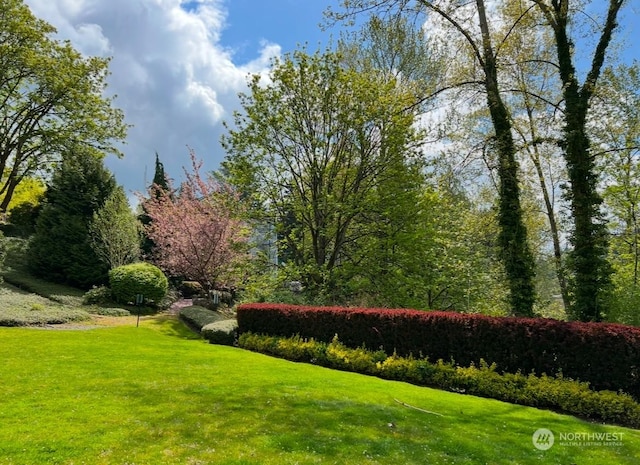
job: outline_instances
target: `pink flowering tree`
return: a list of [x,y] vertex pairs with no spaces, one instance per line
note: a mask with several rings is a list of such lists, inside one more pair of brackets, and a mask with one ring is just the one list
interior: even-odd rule
[[202,162],[197,160],[194,152],[190,151],[192,166],[192,172],[185,171],[186,179],[178,190],[164,190],[156,185],[152,186],[149,198],[144,199],[144,208],[151,221],[145,228],[148,236],[155,245],[153,260],[170,275],[183,277],[187,279],[199,282],[206,291],[235,285],[238,267],[247,257],[247,246],[248,230],[240,218],[240,203],[236,194],[229,188],[217,182],[210,176],[203,178],[200,174]]

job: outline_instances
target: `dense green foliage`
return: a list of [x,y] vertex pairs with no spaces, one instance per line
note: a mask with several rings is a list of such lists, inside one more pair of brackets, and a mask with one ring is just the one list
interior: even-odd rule
[[241,95],[244,114],[236,113],[234,127],[223,141],[229,153],[223,165],[223,177],[235,187],[253,207],[251,213],[255,222],[270,225],[275,233],[281,265],[286,263],[286,279],[301,281],[307,292],[332,300],[358,297],[361,293],[380,300],[415,298],[410,293],[393,292],[405,272],[409,281],[402,284],[405,289],[418,281],[419,270],[407,261],[412,253],[423,256],[422,250],[429,245],[425,230],[429,215],[428,197],[423,196],[422,159],[418,156],[415,114],[410,108],[414,101],[412,92],[399,80],[375,69],[357,70],[342,65],[342,56],[331,52],[310,54],[296,52],[273,64],[268,86],[256,75],[249,81],[250,95]]
[[[625,0],[587,1],[578,8],[570,1],[537,0],[530,2],[480,0],[466,4],[427,0],[400,3],[392,0],[351,0],[341,2],[340,8],[327,10],[328,24],[358,24],[361,18],[368,18],[358,38],[365,38],[350,49],[355,55],[373,56],[377,67],[421,82],[416,104],[434,112],[440,123],[427,131],[432,138],[445,144],[449,165],[475,184],[489,185],[497,194],[498,235],[506,280],[509,284],[511,312],[519,305],[532,308],[531,278],[536,270],[545,275],[549,263],[554,266],[560,303],[568,318],[596,322],[614,315],[609,311],[616,302],[626,306],[635,295],[618,286],[620,281],[613,277],[617,289],[611,286],[612,269],[608,253],[609,233],[619,234],[619,229],[606,227],[612,213],[602,201],[602,191],[615,176],[611,160],[621,155],[634,156],[639,142],[634,109],[638,88],[627,85],[633,82],[632,73],[618,79],[601,79],[608,60],[625,59],[613,52],[619,32],[618,20],[631,3]],[[546,241],[540,244],[528,228],[541,210],[546,217]],[[412,42],[414,30],[419,28],[423,42],[421,47]],[[526,209],[526,196],[534,200],[535,208]],[[538,311],[548,294],[534,302]],[[631,309],[621,312],[618,304],[615,314],[634,313]],[[579,34],[588,29],[590,41]],[[425,86],[423,77],[426,73],[432,76]],[[398,43],[408,44],[408,48],[391,46]],[[634,203],[632,194],[624,202]],[[429,32],[421,30],[426,21]],[[590,15],[580,14],[586,7]]]
[[168,290],[168,279],[158,267],[149,263],[142,262],[138,262],[114,268],[109,271],[109,285],[111,289],[112,295],[115,301],[126,304],[131,303],[136,304],[136,295],[142,295],[143,301],[155,304],[158,307],[167,294]]
[[89,229],[93,249],[105,264],[112,268],[138,261],[140,257],[141,227],[136,217],[130,209],[129,203],[123,188],[118,185],[106,199],[102,207],[94,213]]
[[521,372],[500,374],[493,363],[491,367],[481,360],[479,364],[466,367],[457,366],[442,361],[432,362],[425,358],[401,357],[395,354],[388,356],[384,351],[372,351],[361,348],[348,348],[335,338],[329,343],[296,337],[288,338],[243,333],[239,339],[240,347],[282,357],[293,361],[304,362],[407,382],[441,388],[483,397],[488,397],[512,403],[558,410],[584,418],[640,428],[640,405],[631,396],[611,391],[592,391],[587,384],[561,377],[537,376],[532,373],[526,375]]
[[112,175],[104,166],[101,157],[80,151],[67,154],[62,164],[55,172],[45,198],[44,204],[36,224],[36,230],[30,242],[27,258],[30,271],[35,275],[56,282],[68,284],[87,289],[94,285],[106,283],[108,266],[103,263],[93,249],[89,232],[94,213],[99,210],[115,188],[116,184]]
[[218,322],[224,319],[219,313],[206,308],[194,305],[181,309],[179,315],[180,319],[186,323],[191,328],[198,332],[200,332],[206,325],[213,323]]
[[109,59],[102,57],[85,57],[72,47],[71,42],[56,39],[54,26],[33,16],[31,9],[21,0],[3,0],[0,4],[0,100],[3,130],[0,139],[0,211],[6,212],[20,183],[28,177],[38,175],[58,165],[63,154],[75,150],[78,145],[94,150],[119,154],[118,144],[125,138],[127,129],[122,112],[112,107],[112,99],[104,96]]
[[8,221],[15,229],[16,235],[23,237],[28,237],[34,233],[37,220],[37,218],[41,210],[41,204],[33,204],[28,202],[24,202],[13,207],[8,215]]
[[216,322],[210,323],[204,326],[201,331],[201,335],[212,344],[233,345],[235,344],[237,337],[237,331],[238,327],[236,319],[227,319]]
[[109,287],[105,286],[99,286],[91,289],[86,292],[83,296],[83,305],[99,305],[106,304],[113,301],[112,291]]
[[[154,176],[150,188],[151,195],[160,195],[161,192],[170,192],[169,180],[165,171],[163,163],[160,161],[158,153],[156,151],[155,158],[155,165]],[[146,230],[150,225],[152,221],[145,209],[145,204],[143,201],[141,204],[142,213],[138,217],[139,220],[143,228],[142,233],[141,252],[144,257],[152,257],[154,253],[154,242],[146,235]]]

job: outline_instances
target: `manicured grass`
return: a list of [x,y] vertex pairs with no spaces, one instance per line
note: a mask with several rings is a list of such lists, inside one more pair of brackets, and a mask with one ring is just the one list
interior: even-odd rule
[[[17,328],[0,328],[0,380],[3,392],[0,398],[0,464],[237,464],[481,464],[555,463],[570,464],[638,463],[636,457],[640,457],[640,431],[597,425],[553,413],[344,372],[280,360],[230,347],[208,345],[195,338],[179,321],[166,317],[158,318],[144,317],[140,329],[134,326],[82,331],[51,331]],[[622,432],[622,445],[581,447],[555,444],[549,451],[536,450],[530,438],[537,428],[551,428],[559,442],[559,433]],[[395,401],[435,413],[427,413]]]

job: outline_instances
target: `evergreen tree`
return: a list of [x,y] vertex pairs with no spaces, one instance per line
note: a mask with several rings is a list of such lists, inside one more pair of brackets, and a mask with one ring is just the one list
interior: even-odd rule
[[170,189],[167,176],[166,175],[163,163],[159,160],[159,156],[157,152],[156,153],[155,168],[154,177],[152,182],[152,186],[157,186],[161,191],[168,192]]
[[63,162],[54,173],[46,195],[42,211],[38,218],[35,232],[28,249],[28,266],[32,273],[48,280],[86,288],[106,281],[108,268],[99,258],[92,247],[89,229],[94,213],[100,209],[116,187],[114,176],[104,167],[101,155],[94,153],[77,152],[65,155]]
[[[160,160],[157,151],[155,154],[155,168],[153,180],[149,190],[150,194],[158,198],[160,192],[169,192],[170,190],[169,181],[166,175],[163,163]],[[142,212],[138,218],[143,227],[143,234],[141,248],[142,255],[146,257],[150,257],[153,255],[155,243],[148,237],[146,232],[149,227],[150,229],[152,219],[148,214],[145,207],[145,202],[141,204]]]
[[140,257],[140,240],[141,228],[138,220],[131,210],[124,189],[119,185],[106,200],[102,208],[94,213],[90,229],[92,245],[98,255],[110,268],[114,268],[138,261]]

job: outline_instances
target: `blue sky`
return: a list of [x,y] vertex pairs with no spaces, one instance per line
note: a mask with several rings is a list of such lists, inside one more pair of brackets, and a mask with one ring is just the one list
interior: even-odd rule
[[[246,76],[251,73],[267,74],[270,59],[306,43],[311,51],[328,43],[329,32],[322,32],[318,26],[327,5],[338,6],[338,0],[24,0],[36,15],[54,25],[61,39],[69,39],[78,50],[86,54],[112,57],[109,92],[117,94],[116,105],[124,111],[128,123],[132,124],[122,160],[109,156],[105,162],[128,192],[142,191],[153,176],[155,152],[159,154],[170,177],[180,178],[183,166],[189,163],[187,145],[193,148],[209,170],[216,169],[224,156],[219,140],[224,131],[222,121],[231,121],[233,111],[239,108],[238,93],[246,90]],[[640,7],[637,0],[630,0],[621,22],[623,35],[631,45],[624,54],[626,60],[640,57],[637,39],[640,28]]]

